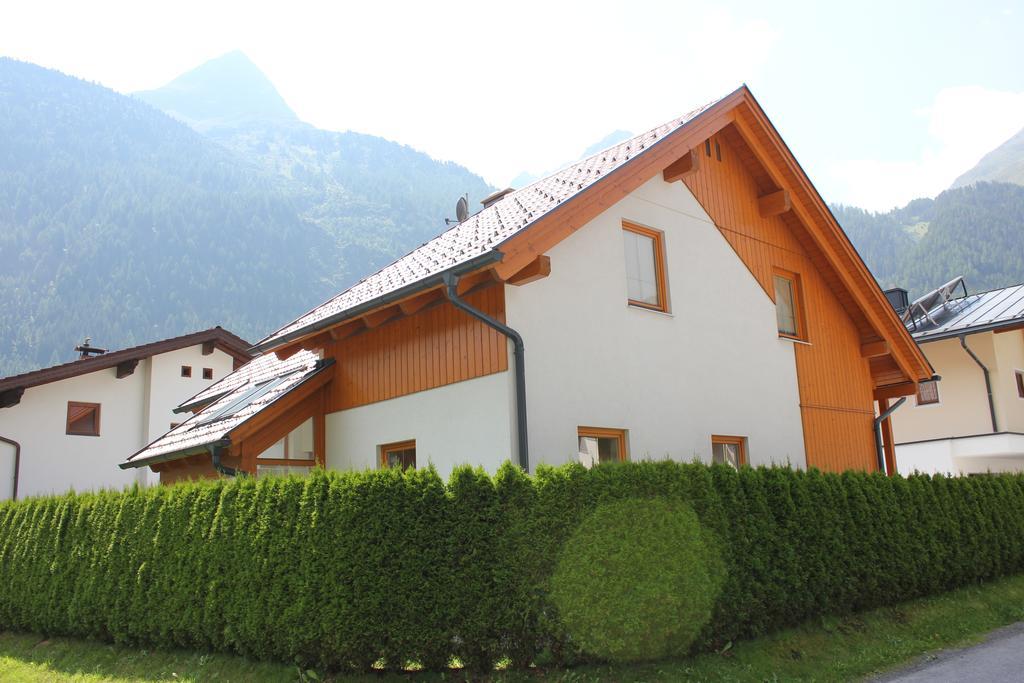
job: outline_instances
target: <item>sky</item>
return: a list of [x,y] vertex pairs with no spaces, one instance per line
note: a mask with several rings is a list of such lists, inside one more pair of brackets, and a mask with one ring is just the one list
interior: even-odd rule
[[881,211],[941,192],[989,151],[1024,127],[1024,2],[1003,0],[964,2],[686,2],[552,2],[304,2],[219,1],[131,2],[6,2],[0,27],[0,55],[40,64],[126,93],[155,88],[209,59],[239,48],[264,71],[299,117],[319,127],[380,135],[470,168],[498,187],[524,171],[540,173],[576,159],[585,148],[618,128],[640,133],[747,83],[826,201]]

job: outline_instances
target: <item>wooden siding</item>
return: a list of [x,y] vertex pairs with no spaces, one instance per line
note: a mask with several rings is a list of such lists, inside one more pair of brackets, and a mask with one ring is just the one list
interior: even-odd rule
[[721,162],[714,153],[702,159],[699,170],[683,180],[770,298],[774,299],[773,270],[784,269],[801,275],[807,344],[794,341],[807,465],[834,472],[850,468],[876,470],[873,435],[873,379],[868,361],[860,356],[863,318],[848,309],[849,294],[838,289],[833,272],[821,266],[821,258],[803,237],[792,212],[767,217],[760,215],[758,197],[777,191],[736,132],[728,128],[713,139],[721,148]]
[[[336,358],[335,376],[327,410],[331,412],[352,408],[507,370],[508,366],[507,340],[503,335],[459,310],[444,299],[412,316],[402,317],[329,345],[324,350],[324,356]],[[502,321],[505,315],[504,286],[496,284],[467,295],[463,298],[473,306]]]

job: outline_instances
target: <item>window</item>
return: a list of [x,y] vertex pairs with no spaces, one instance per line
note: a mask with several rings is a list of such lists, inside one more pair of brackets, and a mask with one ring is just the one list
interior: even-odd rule
[[774,284],[778,331],[781,336],[797,339],[805,339],[802,296],[799,275],[788,271],[776,270],[774,276]]
[[929,381],[918,382],[916,405],[921,406],[939,403],[938,382],[933,380]]
[[1018,394],[1020,398],[1024,398],[1024,371],[1019,370],[1015,372],[1016,383]]
[[100,436],[100,404],[69,401],[67,405],[66,434],[71,435]]
[[192,370],[191,366],[186,365],[182,365],[180,371],[181,377],[188,378],[192,377]]
[[665,280],[663,233],[629,223],[624,221],[623,226],[628,302],[629,304],[663,312],[668,310]]
[[213,368],[203,368],[202,373],[202,378],[205,380],[213,380]]
[[625,431],[620,429],[613,429],[590,427],[578,427],[579,456],[582,463],[587,467],[602,463],[624,461],[628,459]]
[[712,436],[712,462],[718,464],[725,464],[737,469],[746,463],[746,456],[745,437],[727,436],[718,436]]
[[386,468],[399,467],[404,470],[416,468],[416,445],[415,440],[409,440],[390,444],[386,444],[379,447],[380,455],[381,467]]

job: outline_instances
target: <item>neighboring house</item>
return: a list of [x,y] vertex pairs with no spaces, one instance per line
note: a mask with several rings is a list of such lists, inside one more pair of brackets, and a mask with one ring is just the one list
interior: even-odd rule
[[117,466],[127,452],[132,452],[166,432],[174,422],[183,421],[172,410],[189,396],[230,374],[250,358],[248,343],[219,327],[195,333],[109,353],[86,344],[77,348],[82,357],[72,362],[0,379],[0,499],[21,498],[32,495],[122,487],[135,482],[147,484],[147,471],[127,472]]
[[942,380],[922,383],[918,392],[892,415],[899,471],[905,475],[913,472],[963,474],[1024,470],[1024,285],[967,295],[962,278],[957,278],[915,302],[903,313],[907,326]]
[[173,478],[296,466],[292,457],[260,461],[263,450],[291,433],[313,448],[311,461],[336,469],[435,465],[444,477],[459,462],[495,469],[508,458],[531,470],[539,463],[661,458],[873,470],[880,466],[875,446],[875,410],[893,397],[910,394],[934,373],[841,229],[746,87],[710,105],[607,149],[520,190],[488,196],[481,211],[261,341],[255,349],[266,354],[188,405],[200,413],[125,461],[123,468],[151,466]]

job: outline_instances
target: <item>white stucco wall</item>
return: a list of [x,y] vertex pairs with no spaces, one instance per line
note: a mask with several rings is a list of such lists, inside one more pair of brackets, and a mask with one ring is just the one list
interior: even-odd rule
[[1000,431],[1010,431],[1024,433],[1024,398],[1020,397],[1016,381],[1016,371],[1024,371],[1024,329],[992,335],[994,348],[998,366],[995,372],[993,387],[997,411],[997,418]]
[[[18,497],[64,492],[72,488],[81,491],[107,487],[121,488],[136,481],[137,471],[119,469],[117,465],[143,444],[144,430],[145,390],[148,360],[142,360],[133,375],[120,379],[115,379],[115,369],[111,368],[27,389],[18,405],[0,410],[0,434],[20,442],[22,447]],[[67,401],[77,401],[100,404],[100,437],[66,435]]]
[[511,372],[502,372],[351,409],[328,414],[326,418],[327,467],[331,469],[372,469],[378,467],[380,445],[415,439],[417,452],[417,468],[432,463],[443,478],[447,478],[455,466],[462,464],[480,465],[493,473],[505,460],[514,459],[514,404]]
[[[142,484],[156,483],[159,476],[145,468],[122,470],[117,465],[147,443],[166,432],[172,422],[181,422],[189,416],[173,414],[172,408],[231,371],[232,357],[217,349],[211,355],[203,356],[199,345],[141,360],[132,375],[117,380],[114,367],[27,389],[18,405],[0,410],[0,435],[20,442],[22,447],[18,498],[34,495],[123,487],[136,482]],[[100,437],[66,435],[67,401],[100,403]],[[3,452],[0,452],[0,498],[12,487]],[[214,380],[202,380],[203,367],[214,368]],[[192,378],[181,378],[181,365],[192,365]]]
[[928,474],[942,473],[954,475],[991,472],[1024,472],[1024,435],[1001,433],[961,438],[940,439],[897,445],[896,450],[899,473],[905,476],[917,472]]
[[[774,304],[683,183],[665,184],[659,175],[550,250],[551,275],[522,287],[506,286],[507,320],[525,339],[531,463],[560,463],[577,458],[577,426],[626,429],[630,459],[710,459],[712,433],[748,437],[748,461],[753,465],[777,462],[803,467],[805,462],[793,342],[778,339]],[[670,315],[628,306],[622,226],[624,219],[664,232]]]

